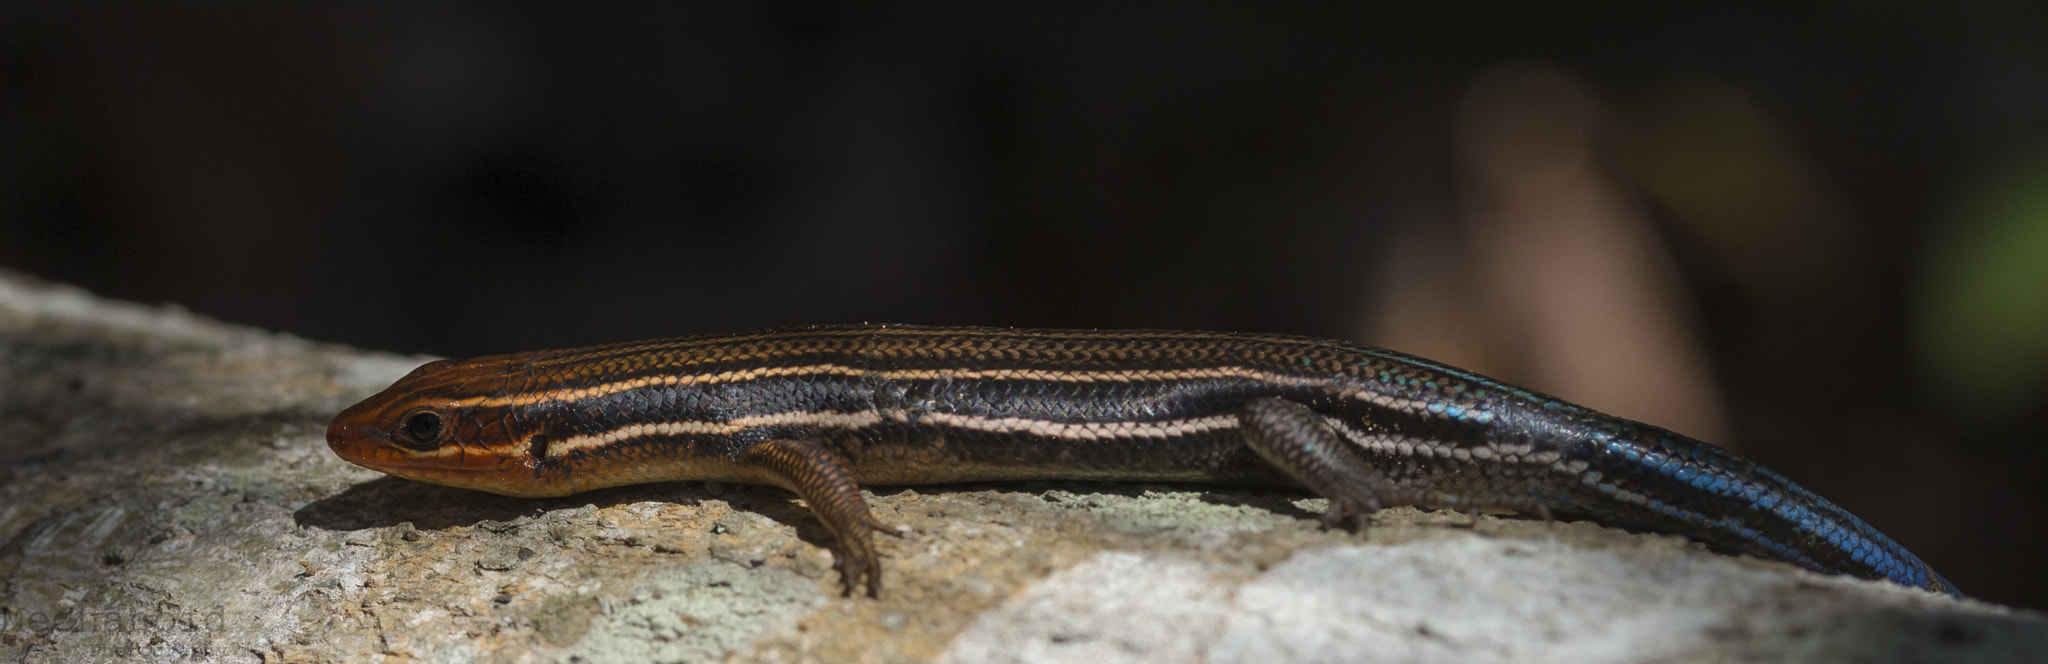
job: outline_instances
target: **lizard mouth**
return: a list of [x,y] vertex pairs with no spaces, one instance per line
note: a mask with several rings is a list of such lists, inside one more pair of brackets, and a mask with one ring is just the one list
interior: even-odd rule
[[430,450],[416,450],[391,442],[387,434],[374,426],[349,420],[338,420],[330,426],[327,438],[331,450],[342,459],[361,466],[390,474],[432,481],[428,476],[443,476],[499,470],[510,464],[502,455],[460,444],[445,444]]
[[530,474],[523,458],[496,453],[486,448],[454,443],[442,445],[432,450],[416,450],[392,442],[382,430],[370,424],[343,417],[332,424],[328,432],[328,446],[340,458],[356,465],[397,477],[434,484],[515,496],[559,495],[564,492],[524,481]]

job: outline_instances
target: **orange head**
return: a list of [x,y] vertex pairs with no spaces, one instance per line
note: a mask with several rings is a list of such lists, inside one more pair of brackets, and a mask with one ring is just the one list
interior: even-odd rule
[[534,481],[540,460],[530,452],[534,435],[519,431],[517,410],[491,404],[491,396],[504,393],[512,378],[512,364],[506,355],[464,360],[438,360],[419,367],[383,391],[341,412],[326,432],[330,448],[344,460],[391,475],[433,483],[517,496],[559,495],[567,491]]

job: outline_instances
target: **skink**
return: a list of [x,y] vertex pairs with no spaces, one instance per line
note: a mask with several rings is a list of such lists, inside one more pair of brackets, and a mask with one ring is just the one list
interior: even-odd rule
[[1953,586],[1906,549],[1837,505],[1748,460],[1672,431],[1598,412],[1425,359],[1340,341],[1267,334],[1158,331],[1079,331],[855,325],[687,337],[426,363],[382,392],[338,414],[326,434],[332,451],[348,461],[395,476],[513,496],[554,496],[635,483],[698,480],[776,485],[800,495],[832,534],[845,593],[880,594],[881,567],[872,532],[892,532],[869,513],[859,486],[1043,479],[1220,482],[1305,488],[1329,500],[1325,526],[1397,505],[1515,511],[1543,518],[1579,518],[1634,530],[1686,535],[1717,549],[1960,596]]

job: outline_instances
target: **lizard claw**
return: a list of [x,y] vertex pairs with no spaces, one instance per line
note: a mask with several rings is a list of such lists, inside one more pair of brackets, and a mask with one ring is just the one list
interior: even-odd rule
[[1350,498],[1329,498],[1329,506],[1322,514],[1320,520],[1322,529],[1328,530],[1337,527],[1348,518],[1359,532],[1363,532],[1367,524],[1368,515],[1382,508],[1377,501],[1367,497],[1362,499]]

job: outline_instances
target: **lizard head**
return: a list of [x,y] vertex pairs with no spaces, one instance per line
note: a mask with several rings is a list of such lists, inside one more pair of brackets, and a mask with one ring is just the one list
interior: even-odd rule
[[540,461],[529,452],[531,436],[518,432],[514,410],[491,403],[491,395],[500,393],[510,375],[511,363],[506,355],[464,360],[439,360],[422,365],[383,391],[341,412],[328,427],[327,438],[331,451],[351,463],[399,477],[514,496],[561,495],[566,490],[533,480]]

